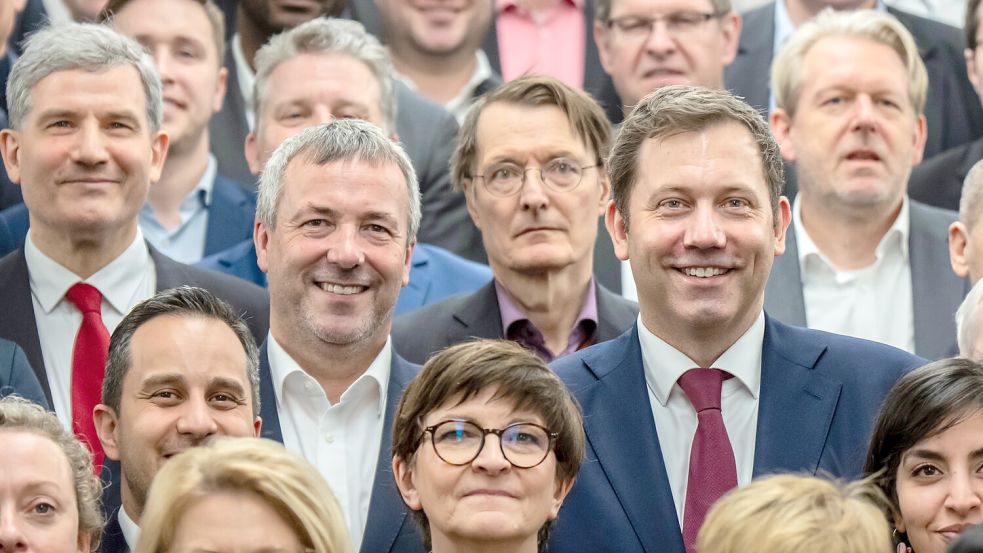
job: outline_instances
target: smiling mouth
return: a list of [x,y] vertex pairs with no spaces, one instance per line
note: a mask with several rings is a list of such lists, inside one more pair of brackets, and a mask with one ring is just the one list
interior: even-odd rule
[[688,276],[700,278],[707,278],[722,275],[727,273],[731,270],[718,267],[689,267],[681,269],[681,271]]
[[359,285],[345,285],[330,283],[320,283],[319,286],[323,291],[338,295],[354,295],[365,291],[368,287]]

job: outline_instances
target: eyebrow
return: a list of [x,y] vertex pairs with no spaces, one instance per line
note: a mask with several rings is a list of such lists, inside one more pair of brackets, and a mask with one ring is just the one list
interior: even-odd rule
[[209,389],[221,389],[228,390],[239,395],[245,395],[245,389],[240,381],[226,377],[214,377],[208,384]]
[[[936,461],[940,462],[945,460],[944,455],[936,451],[927,449],[912,449],[905,455],[905,459],[913,458],[912,457],[924,460]],[[969,453],[969,458],[974,458],[983,457],[983,448],[979,448]]]
[[[329,207],[318,206],[308,203],[296,211],[294,219],[302,217],[310,213],[332,216],[338,216],[339,212]],[[377,220],[382,220],[390,223],[395,226],[398,225],[398,220],[392,214],[382,211],[370,211],[358,214],[359,219],[372,221]]]
[[152,388],[154,387],[166,385],[185,385],[185,379],[182,375],[174,374],[161,374],[159,375],[154,375],[147,378],[142,382],[142,389]]

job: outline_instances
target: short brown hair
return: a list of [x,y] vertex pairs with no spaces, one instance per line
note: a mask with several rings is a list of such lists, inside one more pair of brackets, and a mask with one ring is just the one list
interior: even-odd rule
[[456,147],[450,161],[452,182],[458,190],[463,190],[466,182],[471,181],[478,150],[477,137],[478,123],[483,109],[493,103],[509,103],[529,107],[554,106],[559,108],[565,113],[572,128],[585,145],[592,149],[597,157],[597,163],[602,165],[609,148],[611,125],[603,110],[589,94],[572,88],[552,77],[534,75],[520,78],[505,84],[480,98],[470,107],[458,133]]
[[[557,435],[554,450],[557,462],[557,478],[563,482],[572,481],[577,475],[583,458],[585,439],[580,408],[563,383],[539,358],[514,342],[502,340],[479,340],[452,346],[436,354],[427,361],[421,372],[405,390],[393,422],[392,455],[411,463],[420,444],[425,418],[429,413],[451,401],[462,403],[486,390],[496,389],[495,398],[514,400],[516,410],[527,410],[541,415],[545,426]],[[430,533],[428,520],[422,510],[414,512],[424,536],[426,550],[430,549]],[[539,532],[540,545],[545,542],[552,524],[549,520]]]
[[699,132],[720,124],[731,123],[740,124],[748,130],[758,147],[776,226],[779,201],[784,181],[784,169],[779,147],[760,113],[737,97],[726,91],[686,85],[674,85],[658,89],[641,100],[623,123],[608,160],[608,168],[615,204],[624,221],[626,231],[629,227],[629,202],[636,178],[639,161],[638,156],[643,143],[649,139],[663,140],[685,132]]
[[[225,53],[225,24],[224,15],[220,9],[213,0],[189,0],[200,4],[203,8],[209,22],[212,28],[212,37],[216,50],[219,68],[223,66]],[[108,23],[112,24],[112,20],[116,13],[134,0],[109,0],[107,5],[100,14],[99,19],[100,23]],[[161,26],[171,24],[168,22],[160,22]]]
[[[614,0],[595,0],[594,12],[596,21],[606,23],[610,21],[611,13]],[[714,14],[725,14],[732,11],[732,4],[730,0],[710,0]]]

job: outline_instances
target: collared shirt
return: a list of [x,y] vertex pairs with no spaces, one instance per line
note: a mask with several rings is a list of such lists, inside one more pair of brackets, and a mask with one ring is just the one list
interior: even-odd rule
[[[479,49],[475,52],[476,66],[470,78],[452,99],[446,102],[443,107],[455,116],[459,124],[463,123],[464,118],[474,99],[475,90],[484,82],[493,77],[493,72],[487,56],[483,50]],[[397,76],[410,88],[415,91],[420,91],[415,83],[407,76],[397,72]]]
[[543,335],[526,316],[502,285],[495,279],[495,285],[502,322],[503,334],[507,339],[515,341],[524,347],[530,350],[546,362],[550,362],[555,359],[576,351],[593,343],[598,323],[596,293],[596,286],[592,276],[589,282],[581,308],[573,327],[570,331],[565,349],[555,356],[547,347]]
[[241,36],[237,33],[233,35],[231,43],[231,50],[237,73],[239,89],[244,102],[246,120],[250,130],[255,129],[255,113],[253,109],[253,99],[255,79],[255,74],[243,51],[241,41]]
[[270,334],[268,340],[268,353],[284,444],[289,449],[301,455],[317,468],[330,486],[342,508],[351,537],[354,551],[358,551],[363,540],[382,437],[392,353],[390,338],[366,370],[341,396],[338,404],[332,405],[318,381],[302,369]]
[[211,198],[217,169],[217,163],[213,155],[209,154],[205,171],[195,187],[186,197],[179,208],[179,224],[172,229],[167,229],[160,223],[152,206],[146,201],[139,214],[139,224],[148,242],[164,254],[182,263],[191,264],[200,260],[204,254]]
[[125,507],[121,507],[118,512],[118,517],[120,528],[129,551],[135,551],[137,543],[139,538],[140,528],[127,513]]
[[586,32],[583,0],[557,0],[553,6],[540,12],[532,12],[523,8],[514,0],[496,0],[496,27],[503,80],[507,82],[526,74],[535,73],[554,77],[574,88],[582,88],[584,84]]
[[[680,527],[682,528],[691,449],[698,422],[696,413],[687,396],[677,384],[678,379],[688,370],[700,366],[687,356],[649,331],[639,317],[637,324],[651,411],[655,424]],[[735,376],[723,382],[721,393],[721,413],[733,449],[739,486],[750,482],[753,469],[761,374],[761,363],[765,323],[763,311],[748,330],[708,368],[717,368]]]
[[72,357],[75,337],[82,322],[82,314],[74,304],[65,298],[67,291],[76,283],[85,282],[94,286],[102,293],[102,321],[111,334],[123,317],[138,303],[154,294],[156,285],[155,267],[139,227],[133,242],[115,259],[87,279],[83,279],[40,251],[33,243],[30,229],[25,242],[24,251],[29,273],[34,313],[54,410],[66,428],[71,428],[71,393]]
[[629,259],[620,261],[622,293],[621,293],[622,297],[638,302],[637,287],[634,280]]
[[837,270],[815,244],[802,223],[800,202],[796,200],[793,210],[793,225],[795,229],[807,327],[882,342],[914,353],[913,299],[908,244],[910,221],[908,200],[906,196],[897,217],[876,247],[874,263],[862,269],[846,271]]

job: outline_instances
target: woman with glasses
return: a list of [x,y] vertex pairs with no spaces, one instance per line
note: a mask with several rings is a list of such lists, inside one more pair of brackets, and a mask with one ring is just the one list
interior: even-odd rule
[[393,425],[393,467],[397,485],[406,504],[414,511],[421,526],[426,549],[435,553],[478,552],[487,550],[534,553],[542,547],[579,470],[585,448],[580,410],[560,380],[533,354],[512,342],[484,340],[453,346],[433,356],[403,394]]

